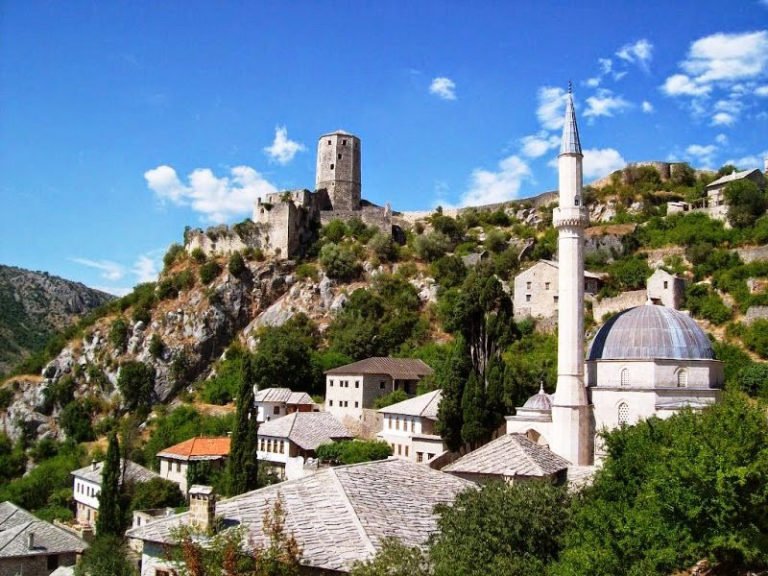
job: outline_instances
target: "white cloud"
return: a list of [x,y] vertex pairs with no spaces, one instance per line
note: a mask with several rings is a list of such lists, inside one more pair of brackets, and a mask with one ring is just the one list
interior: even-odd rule
[[205,216],[207,220],[217,223],[224,222],[234,217],[250,214],[257,198],[277,191],[276,187],[264,179],[262,175],[249,166],[238,166],[230,169],[230,176],[216,177],[210,169],[196,169],[188,177],[188,186],[181,182],[173,168],[166,165],[162,165],[148,171],[144,175],[148,185],[162,202],[167,201],[180,206],[189,206],[195,211]]
[[264,151],[271,160],[281,165],[285,165],[291,161],[297,153],[306,149],[304,145],[298,142],[289,139],[286,126],[278,126],[275,130],[275,136],[273,142],[270,146],[264,148]]
[[148,254],[145,254],[138,257],[132,269],[137,279],[137,283],[153,282],[156,281],[159,273],[159,264],[157,259]]
[[543,131],[537,134],[526,136],[521,139],[521,153],[525,156],[531,158],[537,158],[545,154],[550,150],[558,147],[560,140],[556,135],[549,135],[547,132]]
[[[762,97],[768,97],[768,85],[758,86],[754,91],[755,95]],[[765,1],[768,2],[768,0]]]
[[625,160],[618,151],[612,148],[607,148],[603,149],[589,149],[583,150],[583,176],[591,180],[603,177],[619,169],[623,168],[626,164]]
[[758,168],[763,169],[765,160],[768,156],[768,148],[760,153],[744,156],[740,158],[732,159],[727,160],[724,164],[732,164],[741,169],[749,169]]
[[615,112],[619,112],[632,105],[622,98],[624,97],[614,95],[610,90],[600,88],[594,96],[591,96],[586,99],[587,109],[584,113],[584,117],[596,117],[603,116],[612,117]]
[[649,64],[652,58],[653,46],[647,39],[641,39],[633,44],[626,44],[616,52],[616,56],[625,61],[636,64],[644,70],[648,70]]
[[764,73],[768,64],[768,31],[730,34],[718,33],[696,40],[690,47],[687,59],[681,63],[681,67],[700,84],[716,81],[734,81],[755,78]]
[[456,88],[455,82],[449,78],[445,77],[437,77],[432,80],[429,90],[430,93],[435,95],[444,100],[456,100],[455,88]]
[[71,261],[100,271],[100,276],[105,279],[112,281],[116,281],[122,279],[125,274],[125,268],[120,264],[113,261],[105,260],[94,260],[86,258],[74,257]]
[[111,294],[115,296],[120,297],[124,296],[130,293],[134,289],[127,287],[117,287],[98,285],[89,285],[90,288]]
[[585,85],[588,87],[594,88],[599,86],[601,81],[601,77],[599,76],[597,77],[590,78],[585,81]]
[[516,155],[512,155],[500,161],[496,172],[480,169],[473,170],[469,188],[460,201],[463,206],[475,206],[506,201],[516,198],[523,181],[531,177],[531,170],[525,161]]
[[712,118],[711,125],[716,126],[730,126],[734,124],[736,120],[735,116],[733,114],[726,112],[717,112]]
[[643,101],[641,105],[641,108],[643,112],[649,114],[654,112],[654,107],[652,103],[648,101]]
[[714,145],[704,145],[694,144],[688,146],[685,151],[687,158],[697,163],[698,167],[703,168],[710,168],[714,166],[714,157],[717,151],[717,147]]
[[562,128],[564,119],[564,111],[567,92],[561,88],[544,86],[538,89],[538,101],[537,116],[543,127],[549,130],[557,130]]
[[724,145],[728,143],[728,138],[726,134],[720,133],[715,137],[715,141],[720,145]]
[[613,63],[611,59],[603,58],[598,58],[598,62],[601,68],[601,75],[605,75],[611,72]]
[[680,96],[684,95],[691,96],[702,96],[707,94],[712,90],[711,86],[698,84],[688,76],[683,74],[676,74],[667,78],[661,89],[668,95],[673,96]]

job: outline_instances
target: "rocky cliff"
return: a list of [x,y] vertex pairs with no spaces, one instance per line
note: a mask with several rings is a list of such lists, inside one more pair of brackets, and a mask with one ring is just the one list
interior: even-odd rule
[[80,283],[70,281],[42,272],[33,272],[19,268],[0,265],[0,374],[6,372],[14,365],[34,351],[39,350],[53,333],[61,330],[75,321],[84,314],[112,300],[115,296],[87,287]]

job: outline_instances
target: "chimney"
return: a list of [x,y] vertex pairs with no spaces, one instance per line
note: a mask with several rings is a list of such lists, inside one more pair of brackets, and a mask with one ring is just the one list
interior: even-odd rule
[[216,495],[211,486],[199,485],[193,485],[189,491],[190,506],[189,509],[192,522],[203,532],[210,533],[214,531],[215,527],[215,515]]
[[96,460],[94,458],[91,463],[91,469],[92,471],[96,471],[97,469],[97,464],[98,464]]
[[34,549],[35,545],[35,536],[34,532],[28,532],[27,535],[27,548],[31,550],[32,549]]

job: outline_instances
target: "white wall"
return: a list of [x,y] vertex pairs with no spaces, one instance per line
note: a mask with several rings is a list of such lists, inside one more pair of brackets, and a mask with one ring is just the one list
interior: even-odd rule
[[188,464],[187,462],[168,458],[160,458],[160,469],[159,473],[161,477],[174,482],[178,484],[182,493],[186,494],[188,489],[187,482],[187,472]]

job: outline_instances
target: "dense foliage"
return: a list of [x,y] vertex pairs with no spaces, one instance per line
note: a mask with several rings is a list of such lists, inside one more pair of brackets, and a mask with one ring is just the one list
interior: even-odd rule
[[257,369],[253,361],[244,361],[242,366],[240,391],[237,400],[237,410],[231,443],[230,454],[227,461],[228,473],[228,491],[230,495],[237,495],[258,487],[258,427],[257,410],[254,400],[254,386],[257,381]]
[[392,455],[392,449],[386,442],[377,440],[354,440],[350,441],[336,441],[320,445],[317,449],[316,454],[319,460],[340,464],[353,464],[357,463],[384,459]]

